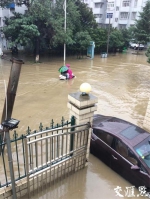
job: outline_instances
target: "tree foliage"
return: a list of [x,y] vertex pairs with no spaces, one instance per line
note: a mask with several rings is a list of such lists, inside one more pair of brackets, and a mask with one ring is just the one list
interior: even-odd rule
[[145,53],[148,58],[147,62],[150,63],[150,47],[149,47],[146,52],[147,53]]
[[83,30],[81,31],[88,30],[88,31],[92,28],[96,28],[97,26],[97,24],[91,8],[89,8],[87,4],[84,3],[79,0],[76,0],[75,3],[77,6],[77,10],[79,11],[80,15],[80,16],[76,30],[76,31],[80,31]]
[[7,18],[5,21],[6,26],[3,29],[3,33],[4,31],[5,36],[10,42],[10,47],[12,46],[16,46],[18,44],[25,46],[30,43],[31,44],[33,39],[37,36],[41,35],[40,34],[36,25],[33,24],[33,22],[32,17],[26,17],[21,14],[16,13],[15,12],[13,17],[9,19]]
[[91,38],[88,32],[86,31],[81,32],[83,31],[80,32],[77,32],[75,35],[75,39],[74,37],[75,41],[75,46],[76,52],[80,54],[80,55],[82,54],[83,56],[83,52],[85,49],[86,51],[90,43],[91,39]]
[[109,44],[109,48],[113,50],[115,53],[117,49],[118,48],[122,48],[124,45],[124,41],[123,36],[120,30],[114,29],[113,29],[110,34]]
[[5,8],[9,5],[8,4],[12,3],[12,0],[0,0],[0,7]]
[[133,30],[134,36],[134,37],[139,44],[142,43],[144,43],[150,41],[150,16],[149,18],[150,14],[150,0],[148,0],[146,3],[145,7],[143,7],[143,11],[139,13],[139,18],[140,19],[136,20],[135,25]]
[[106,50],[107,38],[107,30],[102,28],[97,28],[99,27],[95,28],[93,30],[93,27],[90,31],[90,35],[92,39],[92,41],[96,42],[95,43],[95,52],[101,53],[99,52]]

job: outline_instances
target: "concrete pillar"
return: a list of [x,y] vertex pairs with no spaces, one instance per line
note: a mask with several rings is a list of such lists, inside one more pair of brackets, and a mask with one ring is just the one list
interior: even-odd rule
[[[67,105],[70,110],[70,117],[73,116],[76,118],[76,125],[83,124],[90,122],[92,124],[93,117],[94,113],[97,109],[96,103],[98,102],[98,98],[92,95],[93,94],[84,95],[83,96],[81,92],[75,92],[77,93],[72,93],[68,95],[68,101],[69,101]],[[90,127],[87,137],[88,135],[88,140],[86,152],[86,161],[88,161],[89,155],[90,144],[91,134],[91,129]],[[77,144],[77,136],[76,134],[74,141],[74,148],[76,148]],[[81,130],[85,128],[86,127],[79,127],[75,130]],[[85,167],[87,164],[86,162],[86,164]]]
[[143,128],[144,128],[150,132],[150,100],[149,100],[146,112],[143,123]]

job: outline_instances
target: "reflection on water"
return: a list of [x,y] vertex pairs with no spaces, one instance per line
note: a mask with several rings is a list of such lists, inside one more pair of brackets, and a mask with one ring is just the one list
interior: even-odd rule
[[[117,195],[117,194],[114,189],[116,189],[118,185],[123,190],[119,193],[124,196],[124,198],[128,199],[129,193],[127,192],[127,188],[133,186],[128,182],[124,180],[118,175],[92,155],[90,155],[89,164],[86,168],[81,170],[74,174],[73,174],[69,177],[67,177],[61,181],[57,182],[49,188],[49,184],[47,187],[42,187],[38,193],[37,195],[35,192],[33,196],[32,194],[32,199],[47,199],[51,198],[56,199],[70,199],[68,198],[77,199],[96,199],[100,198],[105,199],[105,198],[110,199],[116,199],[121,197],[115,195]],[[139,192],[136,188],[132,188],[135,196],[134,197],[130,197],[132,199],[138,196]],[[143,197],[137,197],[141,199]]]
[[[150,66],[147,62],[147,59],[142,51],[143,55],[137,55],[129,53],[125,54],[118,54],[115,56],[111,56],[108,58],[102,58],[98,55],[92,60],[85,58],[77,60],[75,56],[67,58],[67,63],[70,63],[72,69],[76,77],[75,79],[66,81],[60,81],[58,78],[59,75],[58,70],[63,64],[63,58],[41,57],[41,64],[34,64],[31,59],[27,57],[23,58],[25,63],[22,67],[16,98],[13,111],[12,117],[20,120],[19,128],[17,130],[18,135],[25,134],[28,126],[30,126],[31,130],[37,129],[41,121],[45,127],[50,125],[52,118],[57,123],[61,121],[61,116],[64,116],[68,121],[69,117],[69,111],[67,107],[67,97],[69,93],[80,91],[79,90],[80,85],[84,82],[90,83],[92,87],[92,94],[98,97],[98,108],[97,113],[107,115],[112,115],[129,121],[142,126],[143,120],[145,115],[147,104],[149,99],[150,81],[149,76],[150,70]],[[121,186],[123,190],[127,187],[131,185],[107,167],[96,158],[91,155],[88,168],[77,173],[64,181],[60,184],[59,189],[51,188],[51,193],[42,193],[43,197],[38,198],[49,198],[48,194],[55,194],[51,198],[55,199],[56,198],[82,198],[80,199],[91,198],[95,199],[100,198],[117,198],[113,189],[117,186]],[[0,88],[1,92],[0,99],[0,116],[2,113],[5,97],[4,84],[4,80],[8,81],[11,63],[5,60],[0,60]]]

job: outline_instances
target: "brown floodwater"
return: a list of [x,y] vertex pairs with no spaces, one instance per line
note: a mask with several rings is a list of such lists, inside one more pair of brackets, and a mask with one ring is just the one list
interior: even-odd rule
[[[33,63],[33,59],[34,58],[20,55],[20,57],[26,62],[22,66],[13,112],[12,117],[20,120],[19,127],[17,130],[18,135],[25,134],[28,126],[33,130],[38,129],[41,121],[44,127],[51,125],[50,124],[53,118],[55,123],[60,123],[62,115],[67,120],[69,120],[69,111],[67,107],[68,95],[70,93],[79,91],[80,85],[84,82],[88,82],[92,87],[92,94],[98,97],[97,109],[96,113],[115,116],[129,121],[142,127],[143,122],[149,98],[150,90],[150,81],[149,77],[150,69],[150,64],[147,63],[147,59],[143,52],[140,52],[140,55],[132,54],[132,50],[127,53],[123,54],[110,55],[108,58],[101,58],[100,55],[96,55],[93,60],[87,58],[79,59],[75,57],[67,57],[66,63],[70,63],[73,73],[77,76],[74,79],[65,81],[57,79],[59,75],[58,70],[63,64],[63,57],[41,57],[41,63],[37,64]],[[33,197],[34,198],[71,199],[106,199],[104,198],[113,199],[120,198],[116,193],[114,189],[119,185],[122,189],[122,193],[125,197],[123,198],[128,198],[128,195],[125,196],[127,188],[132,186],[132,185],[110,169],[94,156],[90,155],[88,167],[65,179],[49,189],[39,193],[40,194]],[[0,60],[0,115],[2,115],[3,105],[4,105],[5,93],[4,81],[8,84],[9,73],[10,75],[11,62],[4,60]],[[136,198],[139,190],[135,189],[135,197],[129,197],[132,198]],[[141,196],[140,198],[145,198]]]

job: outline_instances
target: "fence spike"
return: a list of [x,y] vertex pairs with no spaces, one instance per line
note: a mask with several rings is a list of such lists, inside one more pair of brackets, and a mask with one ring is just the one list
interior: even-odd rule
[[27,135],[30,135],[31,131],[30,127],[28,125],[28,128],[26,132],[27,132]]
[[51,124],[50,125],[52,129],[54,125],[54,120],[52,118]]
[[65,120],[63,116],[62,117],[62,121],[61,119],[62,123],[62,128],[64,126],[64,122]]
[[18,137],[18,135],[15,129],[14,131],[13,138],[16,140]]
[[43,130],[43,126],[41,122],[40,124],[39,129],[41,132]]
[[33,134],[37,133],[36,129],[35,131],[34,129]]

